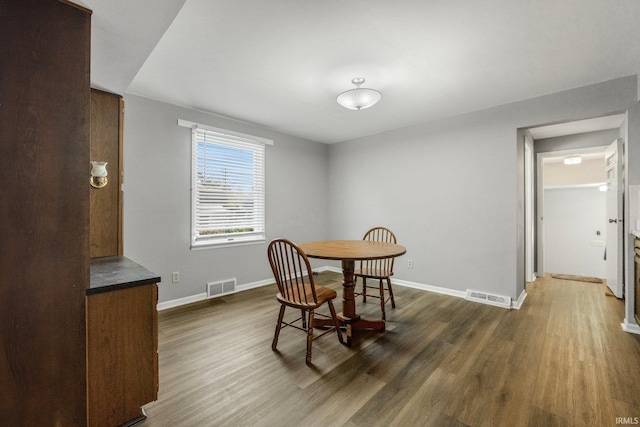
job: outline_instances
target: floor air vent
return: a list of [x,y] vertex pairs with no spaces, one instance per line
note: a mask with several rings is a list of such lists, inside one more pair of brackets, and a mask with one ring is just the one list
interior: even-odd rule
[[472,301],[496,306],[509,309],[511,308],[511,298],[506,296],[495,295],[477,291],[467,290],[466,294],[465,299]]
[[236,285],[236,278],[225,280],[224,281],[212,282],[207,284],[207,298],[211,298],[232,293],[236,292],[235,291]]

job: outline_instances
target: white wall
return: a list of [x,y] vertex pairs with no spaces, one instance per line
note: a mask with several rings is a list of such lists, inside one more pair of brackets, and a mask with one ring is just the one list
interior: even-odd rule
[[606,278],[606,263],[604,259],[605,247],[591,246],[591,240],[606,241],[606,193],[602,192],[596,187],[582,188],[567,188],[544,189],[545,258],[544,263],[545,272]]
[[[239,286],[273,278],[266,256],[267,243],[277,237],[286,237],[299,242],[322,239],[327,233],[327,146],[268,130],[264,128],[130,95],[126,95],[125,101],[124,168],[124,254],[128,257],[160,275],[159,298],[161,302],[187,297],[203,293],[207,282],[237,277]],[[266,221],[267,241],[261,244],[191,251],[190,246],[190,203],[191,129],[176,126],[179,118],[274,140],[274,145],[266,148]],[[171,283],[172,271],[180,271],[180,283]]]
[[[329,154],[329,199],[330,237],[358,238],[368,227],[379,224],[388,226],[396,232],[399,242],[407,247],[407,254],[396,262],[396,276],[404,280],[462,291],[472,288],[518,298],[524,287],[524,141],[517,138],[518,129],[547,124],[588,118],[623,111],[636,103],[636,77],[632,76],[621,79],[463,115],[435,122],[417,125],[331,146]],[[407,269],[406,259],[413,259],[414,269]]]

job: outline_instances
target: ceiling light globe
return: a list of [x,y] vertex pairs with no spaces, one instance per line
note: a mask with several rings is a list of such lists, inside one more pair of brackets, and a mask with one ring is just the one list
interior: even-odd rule
[[337,102],[342,106],[348,109],[359,110],[369,108],[377,103],[381,98],[381,93],[373,89],[361,88],[357,88],[341,93],[337,98]]
[[570,156],[564,158],[564,164],[567,165],[576,165],[581,163],[582,159],[580,156]]
[[360,85],[366,80],[363,78],[353,78],[352,83],[357,86],[357,88],[346,91],[337,96],[337,103],[345,108],[353,110],[359,110],[369,108],[377,103],[381,98],[381,93],[376,90],[368,88],[361,88]]

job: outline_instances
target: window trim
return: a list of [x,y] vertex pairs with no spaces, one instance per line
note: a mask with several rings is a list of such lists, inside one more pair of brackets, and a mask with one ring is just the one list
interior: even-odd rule
[[[190,205],[191,209],[190,242],[192,250],[198,250],[222,247],[227,246],[236,246],[263,243],[266,239],[266,145],[274,145],[273,141],[268,139],[219,128],[213,127],[179,119],[177,124],[182,127],[187,127],[191,129],[191,188]],[[196,238],[196,211],[195,207],[196,199],[196,184],[197,176],[196,171],[198,137],[196,137],[198,133],[202,131],[212,133],[214,138],[217,136],[223,139],[227,138],[233,141],[240,142],[244,144],[254,144],[263,147],[262,172],[263,192],[261,196],[263,205],[262,221],[263,231],[244,235],[240,234],[236,237],[204,238]]]

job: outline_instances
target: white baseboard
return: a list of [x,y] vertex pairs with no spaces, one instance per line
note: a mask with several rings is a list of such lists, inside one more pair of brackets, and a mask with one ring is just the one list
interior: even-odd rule
[[[461,291],[398,279],[393,279],[392,284],[436,293],[465,299],[466,291]],[[159,311],[184,305],[205,300],[207,299],[207,292],[186,297],[163,302],[156,304]],[[274,280],[272,278],[236,286],[236,293],[247,290],[273,284]],[[337,273],[342,273],[342,269],[337,267],[329,266],[324,266],[313,269],[313,272],[320,273],[325,271],[329,271]],[[517,301],[512,301],[512,308],[520,309],[526,297],[526,291],[523,290]],[[640,333],[640,328],[639,331],[633,333]],[[633,326],[637,327],[637,325],[628,325]]]
[[623,323],[621,323],[622,330],[626,332],[640,335],[640,326],[634,323],[628,323],[626,317]]
[[329,266],[325,266],[317,268],[316,268],[312,270],[314,273],[319,273],[327,271],[335,272],[336,273],[342,273],[342,269],[337,267]]
[[[436,293],[461,298],[465,299],[466,291],[460,291],[447,288],[430,285],[398,279],[392,279],[392,284]],[[520,309],[527,295],[525,290],[523,290],[517,301],[512,301],[511,309]],[[340,268],[329,266],[324,266],[314,269],[313,271],[318,273],[326,271],[330,271],[338,273],[343,273]]]
[[274,279],[266,279],[264,280],[258,281],[246,284],[236,286],[236,290],[238,292],[256,288],[272,284],[274,284]]
[[[182,298],[174,299],[169,301],[163,302],[157,304],[157,310],[159,311],[164,310],[205,300],[207,299],[207,292]],[[236,286],[236,291],[235,293],[268,285],[274,283],[274,279],[266,279],[264,280],[258,281],[246,284]],[[229,295],[228,293],[220,296]]]
[[512,301],[511,309],[517,309],[519,310],[522,306],[527,296],[526,290],[523,290],[520,295],[517,301]]
[[[464,291],[459,291],[447,288],[440,287],[414,282],[393,278],[392,280],[392,284],[420,290],[422,290],[455,297],[461,298],[465,298],[466,292]],[[314,269],[314,272],[319,272],[330,271],[338,273],[342,273],[342,270],[340,268],[329,266],[325,266]]]
[[[393,279],[391,283],[416,289],[423,290],[455,297],[462,298],[464,299],[466,296],[466,291],[460,291],[447,288],[440,287],[419,283],[402,280]],[[511,305],[511,309],[520,309],[522,306],[526,298],[527,294],[524,289],[516,302],[512,300]]]
[[411,288],[428,291],[441,294],[462,298],[465,298],[466,294],[466,291],[460,291],[447,288],[440,287],[419,283],[403,280],[393,279],[391,283]]
[[157,304],[157,310],[159,311],[180,306],[197,302],[202,301],[207,299],[207,293],[205,292],[199,294],[167,301],[165,302],[161,302]]
[[[446,288],[440,287],[419,283],[404,280],[396,279],[392,279],[392,285],[398,285],[416,289],[423,290],[446,295],[463,298],[465,297],[466,293],[465,291],[459,291]],[[318,273],[326,271],[331,271],[337,273],[342,273],[342,269],[340,268],[329,266],[325,266],[314,269],[313,271]]]

